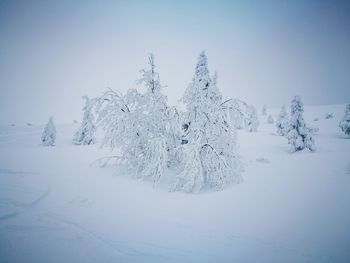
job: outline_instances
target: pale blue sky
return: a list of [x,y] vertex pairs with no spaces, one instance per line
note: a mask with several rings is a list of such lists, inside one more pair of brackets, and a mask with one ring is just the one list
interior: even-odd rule
[[218,71],[220,88],[225,96],[240,98],[259,107],[264,104],[274,108],[288,103],[293,95],[299,94],[306,104],[344,103],[350,100],[350,5],[340,1],[47,1],[1,1],[0,8],[0,123],[45,122],[50,115],[55,115],[57,121],[63,122],[81,118],[82,95],[98,96],[107,86],[117,89],[124,90],[135,87],[135,80],[139,78],[138,70],[146,66],[148,52],[154,53],[163,84],[168,86],[164,89],[171,104],[176,104],[192,77],[197,57],[202,50],[206,50],[211,72]]

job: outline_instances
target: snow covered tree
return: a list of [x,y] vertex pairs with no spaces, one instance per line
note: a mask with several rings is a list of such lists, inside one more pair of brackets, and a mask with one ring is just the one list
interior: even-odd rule
[[285,105],[283,105],[280,112],[277,120],[276,123],[277,134],[283,136],[285,136],[287,133],[289,122],[288,118],[288,114],[287,114]]
[[85,99],[85,105],[83,109],[84,113],[83,119],[79,128],[76,132],[73,139],[73,143],[77,145],[85,145],[94,144],[95,142],[95,137],[96,127],[94,123],[94,116],[92,112],[93,104],[94,104],[94,100],[89,99],[86,95],[82,98]]
[[269,124],[273,124],[274,122],[273,116],[271,115],[269,115],[267,119],[267,121]]
[[216,75],[213,79],[210,75],[207,64],[207,58],[204,51],[199,56],[192,81],[187,88],[182,100],[186,107],[187,120],[184,138],[185,144],[183,144],[185,165],[184,163],[184,171],[177,176],[177,181],[175,185],[175,190],[182,190],[188,192],[196,192],[205,187],[221,190],[227,184],[233,182],[239,182],[241,179],[239,172],[239,161],[236,152],[236,133],[232,122],[229,121],[228,112],[229,106],[225,105],[227,101],[223,101],[222,96],[217,86]]
[[247,112],[245,111],[247,107],[247,105],[242,101],[238,99],[229,99],[225,104],[225,105],[229,110],[228,112],[230,121],[232,122],[236,130],[237,129],[244,129],[245,127],[245,122],[247,118]]
[[178,120],[178,114],[175,108],[170,108],[167,104],[167,97],[161,93],[162,87],[160,82],[159,73],[155,71],[154,56],[150,53],[149,60],[150,69],[146,70],[141,70],[142,77],[139,81],[139,84],[143,84],[146,88],[146,93],[142,96],[140,105],[145,123],[148,150],[149,150],[144,159],[140,174],[143,177],[151,175],[154,181],[158,181],[169,165],[174,163],[179,157],[178,153],[180,146],[180,132]]
[[124,163],[131,169],[135,170],[136,176],[140,178],[147,177],[151,177],[155,183],[158,181],[168,168],[178,156],[177,152],[181,145],[181,137],[179,129],[174,128],[180,126],[177,122],[177,113],[174,109],[167,106],[167,97],[162,94],[159,75],[155,70],[154,58],[151,53],[148,63],[150,68],[146,70],[141,70],[142,78],[137,82],[143,85],[146,89],[145,93],[139,93],[136,89],[131,89],[124,95],[117,91],[109,90],[101,97],[97,100],[98,121],[99,125],[105,130],[105,136],[102,145],[110,147],[112,149],[119,147],[123,156],[118,157],[120,161]]
[[245,102],[239,99],[226,99],[224,105],[225,105],[225,109],[227,109],[228,117],[230,121],[236,129],[241,129],[245,128],[247,131],[252,132],[257,131],[258,125],[259,127],[259,122],[257,114],[257,112],[254,106],[250,105],[249,105]]
[[247,107],[247,113],[248,117],[245,120],[245,126],[247,131],[252,132],[256,132],[259,125],[259,121],[257,111],[255,107],[251,105]]
[[291,111],[290,124],[288,130],[287,138],[291,148],[293,152],[302,150],[306,148],[313,152],[316,149],[314,140],[312,136],[312,129],[307,127],[302,115],[303,113],[303,104],[299,96],[295,96],[291,103]]
[[350,104],[349,102],[346,106],[345,113],[343,119],[340,121],[339,126],[343,132],[347,135],[350,135]]
[[267,110],[266,105],[263,105],[262,112],[261,111],[262,115],[267,115]]
[[49,121],[48,122],[45,126],[43,133],[41,137],[41,145],[44,146],[53,146],[55,145],[56,135],[56,129],[53,121],[53,117],[50,117]]

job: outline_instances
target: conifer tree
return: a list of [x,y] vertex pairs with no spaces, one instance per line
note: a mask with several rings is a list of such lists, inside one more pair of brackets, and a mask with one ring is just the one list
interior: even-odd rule
[[79,128],[76,132],[73,139],[73,143],[77,145],[85,145],[94,144],[96,140],[95,139],[96,127],[94,123],[94,116],[92,112],[92,111],[94,100],[89,99],[86,95],[82,98],[85,99],[85,105],[83,109],[84,113],[83,119]]
[[287,114],[285,105],[283,105],[279,114],[278,118],[276,122],[276,130],[278,135],[284,136],[287,134],[288,130],[288,126],[289,122],[288,118],[288,114]]
[[250,106],[247,107],[247,112],[248,118],[245,119],[245,126],[247,131],[252,132],[256,132],[259,125],[259,121],[257,111],[255,107],[250,105]]
[[267,121],[269,124],[273,124],[274,122],[273,116],[271,115],[269,115],[267,119]]
[[216,75],[212,78],[209,73],[207,62],[207,58],[204,51],[199,56],[192,81],[187,88],[182,99],[186,107],[187,121],[184,139],[187,143],[183,145],[184,151],[185,168],[182,173],[178,175],[175,189],[190,192],[196,192],[205,187],[212,188],[218,190],[222,189],[228,183],[240,181],[239,168],[239,163],[236,151],[236,133],[233,125],[229,120],[226,108],[220,92],[217,86],[217,82]]
[[343,132],[347,135],[350,135],[350,104],[349,102],[346,106],[346,107],[343,119],[340,121],[339,126]]
[[49,121],[48,122],[45,126],[43,133],[41,137],[41,145],[44,146],[53,146],[55,145],[56,135],[56,129],[53,121],[53,117],[50,117]]
[[303,109],[303,104],[299,96],[295,96],[291,103],[291,115],[290,120],[289,131],[287,135],[288,142],[290,145],[292,153],[293,152],[302,150],[306,148],[313,152],[316,149],[314,140],[312,136],[312,129],[307,127],[302,115],[304,110]]

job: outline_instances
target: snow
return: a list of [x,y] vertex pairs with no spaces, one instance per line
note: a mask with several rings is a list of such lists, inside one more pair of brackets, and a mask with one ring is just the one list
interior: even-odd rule
[[[94,161],[102,157],[112,155],[110,151],[100,148],[101,134],[97,132],[97,145],[73,145],[71,141],[78,124],[64,124],[56,125],[57,132],[56,147],[40,147],[40,137],[44,126],[0,126],[0,262],[318,262],[348,262],[350,255],[350,161],[349,156],[350,138],[340,131],[338,124],[344,114],[345,105],[329,105],[324,106],[306,106],[304,114],[305,121],[320,131],[314,135],[318,149],[314,152],[305,151],[290,153],[286,138],[276,135],[274,125],[269,125],[265,117],[260,116],[260,125],[257,132],[251,133],[239,129],[237,136],[240,146],[238,151],[244,164],[243,181],[218,192],[206,191],[196,194],[188,194],[180,192],[169,192],[169,181],[165,178],[154,188],[151,181],[133,179],[120,168],[111,165],[101,168]],[[279,109],[268,109],[274,118],[278,117]],[[334,119],[323,118],[325,112],[334,113]],[[312,122],[317,116],[320,121]]]

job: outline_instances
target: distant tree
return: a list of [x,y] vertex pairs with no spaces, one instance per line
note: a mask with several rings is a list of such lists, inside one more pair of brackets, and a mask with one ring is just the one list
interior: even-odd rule
[[285,105],[283,105],[280,112],[276,122],[276,130],[278,135],[284,136],[287,134],[288,130],[289,121],[288,118],[288,114],[287,114]]
[[247,107],[247,113],[248,117],[245,120],[245,126],[247,131],[252,132],[256,132],[259,125],[259,121],[257,111],[255,107],[251,105]]
[[316,149],[314,140],[312,136],[312,129],[307,127],[302,115],[304,110],[303,109],[303,104],[299,96],[295,96],[291,103],[291,116],[290,123],[287,136],[288,142],[293,152],[302,150],[306,148],[313,152]]
[[267,119],[267,121],[269,124],[273,124],[274,122],[273,116],[271,115],[269,115]]
[[183,140],[184,158],[185,162],[183,172],[178,175],[175,190],[181,190],[189,192],[196,192],[205,187],[221,190],[228,183],[240,181],[239,166],[239,162],[236,150],[236,134],[234,124],[229,120],[227,112],[230,108],[222,98],[222,96],[217,86],[216,75],[212,78],[209,73],[207,62],[207,58],[204,51],[199,56],[192,81],[187,88],[182,99],[186,107],[186,119],[188,120],[185,126],[185,132]]
[[267,110],[266,105],[263,105],[262,112],[261,111],[262,115],[267,115]]
[[343,132],[347,135],[350,135],[350,104],[349,102],[346,106],[345,113],[343,119],[340,121],[339,126]]
[[53,146],[55,145],[56,135],[56,129],[53,121],[53,117],[50,117],[49,121],[48,122],[45,126],[43,133],[41,137],[41,145],[44,146]]
[[95,139],[96,127],[94,123],[94,116],[92,112],[93,105],[95,101],[90,99],[86,96],[82,97],[85,101],[85,105],[83,108],[84,113],[83,118],[83,119],[79,128],[76,132],[73,139],[73,143],[77,145],[85,145],[94,144],[96,140]]

